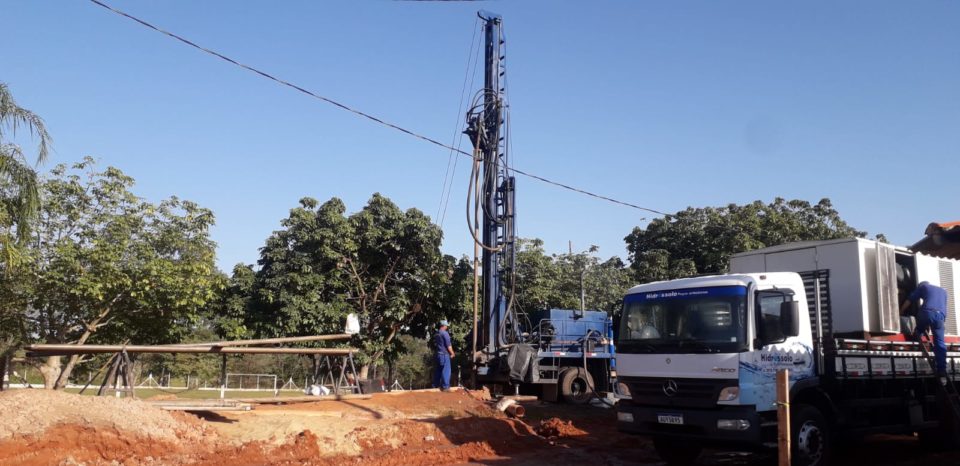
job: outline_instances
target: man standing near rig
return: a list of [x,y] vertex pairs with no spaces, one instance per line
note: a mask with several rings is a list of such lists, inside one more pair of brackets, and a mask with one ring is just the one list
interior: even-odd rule
[[450,391],[451,360],[455,355],[452,345],[451,339],[447,331],[448,327],[448,322],[442,319],[439,324],[439,329],[434,338],[433,345],[435,353],[436,367],[434,378],[434,387],[439,388],[443,391]]
[[946,315],[947,293],[945,289],[931,284],[926,281],[922,281],[901,306],[901,315],[913,304],[916,309],[916,335],[918,340],[928,329],[932,331],[937,374],[941,376],[946,376],[946,345],[944,335]]

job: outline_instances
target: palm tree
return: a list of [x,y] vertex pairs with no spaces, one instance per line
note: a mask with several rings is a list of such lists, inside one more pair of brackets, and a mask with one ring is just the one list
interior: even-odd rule
[[0,81],[0,267],[8,271],[19,262],[22,256],[20,247],[29,235],[31,226],[38,215],[40,204],[37,173],[28,161],[19,145],[5,140],[7,136],[15,137],[18,130],[26,129],[32,138],[37,139],[36,164],[44,162],[48,156],[51,139],[41,118],[32,112],[17,105],[7,85]]

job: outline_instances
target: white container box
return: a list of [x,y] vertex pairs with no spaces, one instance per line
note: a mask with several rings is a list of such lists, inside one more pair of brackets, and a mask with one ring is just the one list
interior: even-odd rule
[[932,257],[913,253],[905,248],[860,238],[791,243],[737,254],[731,258],[730,273],[771,272],[806,272],[829,269],[829,285],[833,330],[834,334],[895,334],[900,332],[899,309],[899,298],[897,294],[897,262],[901,263],[916,282],[926,281],[947,289],[948,297],[946,335],[958,335],[958,309],[954,291],[960,288],[960,261]]

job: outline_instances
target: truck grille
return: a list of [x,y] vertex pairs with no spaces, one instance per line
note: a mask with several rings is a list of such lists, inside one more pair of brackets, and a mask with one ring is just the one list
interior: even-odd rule
[[720,391],[725,387],[737,385],[737,379],[693,379],[671,378],[620,377],[621,381],[627,385],[630,391],[633,403],[658,406],[678,406],[694,408],[704,408],[716,406]]

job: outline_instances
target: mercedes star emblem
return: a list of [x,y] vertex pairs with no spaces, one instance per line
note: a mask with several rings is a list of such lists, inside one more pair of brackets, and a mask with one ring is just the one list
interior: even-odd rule
[[673,397],[678,393],[679,389],[677,384],[673,379],[665,381],[662,388],[665,395],[669,397]]

